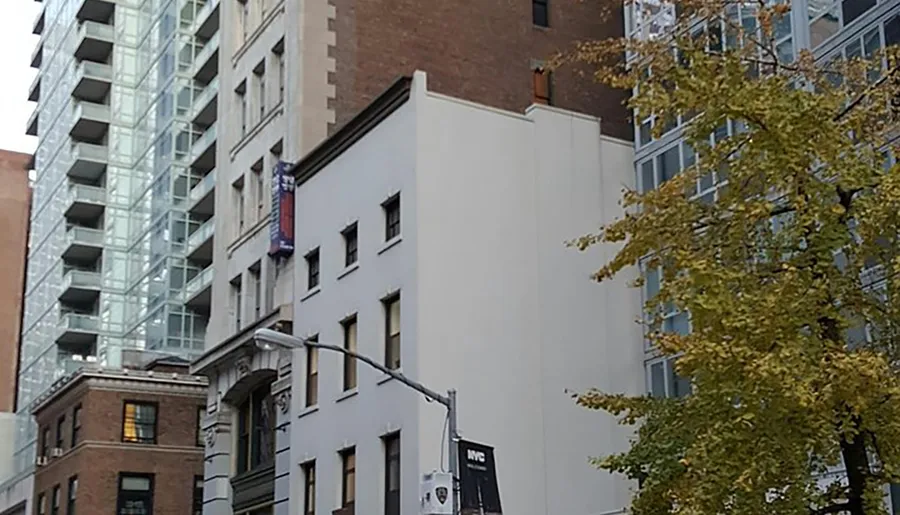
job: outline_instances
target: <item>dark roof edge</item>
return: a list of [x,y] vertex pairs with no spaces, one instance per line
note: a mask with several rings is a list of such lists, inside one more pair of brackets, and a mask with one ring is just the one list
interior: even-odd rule
[[412,83],[412,76],[402,76],[360,112],[345,124],[336,132],[319,144],[298,162],[291,167],[289,173],[295,177],[297,186],[301,185],[338,157],[401,106],[410,98]]

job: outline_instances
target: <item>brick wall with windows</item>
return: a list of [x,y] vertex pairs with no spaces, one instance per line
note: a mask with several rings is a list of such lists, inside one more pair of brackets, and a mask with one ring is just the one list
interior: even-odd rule
[[[336,70],[331,79],[336,88],[334,103],[336,122],[332,132],[367,105],[399,76],[410,75],[417,69],[427,72],[430,90],[510,110],[522,111],[533,102],[533,61],[550,59],[557,52],[571,47],[574,41],[597,39],[623,34],[623,16],[616,13],[605,20],[600,17],[598,3],[578,0],[549,0],[536,2],[471,2],[462,9],[460,3],[435,0],[401,0],[391,3],[356,0],[332,0],[336,10],[334,25],[336,44],[329,52],[335,58]],[[553,73],[553,105],[601,117],[603,132],[631,140],[633,131],[621,102],[626,95],[598,86],[588,74],[581,76],[575,68],[567,67]]]
[[[119,382],[115,387],[122,391],[113,390],[112,383],[100,385],[103,379],[78,376],[56,396],[43,403],[34,414],[40,428],[49,427],[51,445],[56,444],[58,420],[63,420],[62,429],[64,448],[62,456],[50,458],[47,464],[36,468],[34,483],[34,495],[44,494],[47,501],[47,514],[51,513],[54,488],[59,485],[59,514],[70,514],[69,505],[75,506],[74,513],[117,513],[121,474],[152,477],[153,513],[192,513],[194,498],[195,477],[203,474],[203,447],[198,446],[198,412],[206,401],[206,384],[199,382],[195,385],[175,387],[163,384],[148,391],[147,382],[131,384]],[[126,401],[156,406],[155,443],[131,443],[123,440]],[[73,414],[77,406],[80,424],[76,446],[71,446]],[[77,490],[70,492],[70,485],[76,485]],[[166,388],[174,388],[167,394]]]

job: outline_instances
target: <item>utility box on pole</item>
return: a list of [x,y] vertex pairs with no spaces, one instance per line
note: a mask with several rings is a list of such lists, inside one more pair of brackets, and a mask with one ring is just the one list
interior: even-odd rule
[[421,485],[421,515],[453,515],[453,509],[451,500],[453,493],[453,484],[452,475],[449,473],[435,471],[435,472],[424,474]]

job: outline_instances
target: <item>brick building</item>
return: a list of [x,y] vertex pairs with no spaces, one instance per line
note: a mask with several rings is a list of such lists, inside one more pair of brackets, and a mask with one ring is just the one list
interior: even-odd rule
[[12,412],[15,407],[15,401],[18,353],[25,274],[25,260],[27,252],[30,193],[28,174],[29,166],[32,156],[29,154],[0,150],[0,234],[0,263],[4,263],[0,270],[0,285],[4,285],[0,293],[0,412]]
[[558,107],[601,117],[605,134],[631,140],[633,132],[623,107],[624,93],[606,88],[593,81],[589,70],[566,66],[542,82],[533,72],[556,53],[573,49],[574,42],[597,40],[623,35],[623,19],[620,12],[605,18],[600,15],[602,3],[595,0],[555,0],[458,2],[437,0],[327,0],[335,7],[335,16],[330,27],[335,33],[335,42],[328,52],[335,62],[335,71],[328,79],[335,88],[334,109],[337,128],[358,113],[400,76],[409,76],[416,70],[428,72],[429,90],[507,110],[522,112],[533,103],[550,103]]
[[203,440],[199,427],[207,386],[205,378],[187,375],[186,361],[161,359],[139,370],[111,370],[87,365],[74,375],[59,382],[38,402],[33,412],[39,428],[32,515],[117,514],[141,515],[198,513],[202,502]]

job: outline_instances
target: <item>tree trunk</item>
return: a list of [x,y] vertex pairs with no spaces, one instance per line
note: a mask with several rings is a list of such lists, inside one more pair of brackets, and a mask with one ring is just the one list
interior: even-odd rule
[[[840,444],[849,484],[847,504],[847,511],[852,515],[866,515],[863,498],[866,488],[866,484],[871,472],[863,435],[858,433],[849,441],[843,438]],[[855,425],[859,424],[854,421]]]

